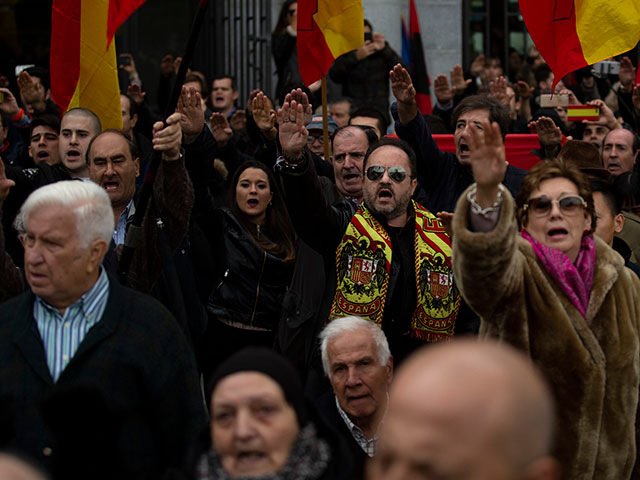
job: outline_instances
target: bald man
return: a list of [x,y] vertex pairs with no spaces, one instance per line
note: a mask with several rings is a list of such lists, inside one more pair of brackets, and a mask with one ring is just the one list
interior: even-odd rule
[[549,480],[558,478],[556,461],[549,455],[553,430],[553,403],[550,393],[541,376],[523,356],[509,346],[469,341],[456,341],[452,343],[434,346],[419,351],[405,362],[391,387],[389,409],[381,429],[376,456],[368,463],[367,480],[434,478],[488,480]]

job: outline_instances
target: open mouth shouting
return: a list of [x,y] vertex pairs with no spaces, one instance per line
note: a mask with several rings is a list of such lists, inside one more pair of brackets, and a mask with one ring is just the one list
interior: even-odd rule
[[74,163],[78,161],[82,161],[82,155],[80,151],[76,149],[71,149],[66,152],[66,157],[68,161]]
[[119,181],[113,180],[107,180],[109,181],[104,181],[102,185],[103,187],[107,192],[111,192],[117,190],[120,185]]
[[263,451],[255,450],[246,450],[244,451],[238,451],[236,458],[238,465],[243,469],[250,469],[254,464],[262,462],[266,456]]
[[611,172],[618,172],[622,169],[621,168],[620,164],[614,161],[609,161],[606,168]]
[[468,146],[465,141],[461,139],[458,145],[458,155],[460,160],[465,159],[465,160],[469,159],[470,155],[470,150]]
[[390,186],[382,185],[378,188],[376,197],[379,202],[383,203],[387,203],[394,200],[394,193]]
[[555,227],[550,229],[549,229],[547,233],[547,237],[554,241],[557,241],[564,240],[568,234],[569,233],[567,229],[560,227]]

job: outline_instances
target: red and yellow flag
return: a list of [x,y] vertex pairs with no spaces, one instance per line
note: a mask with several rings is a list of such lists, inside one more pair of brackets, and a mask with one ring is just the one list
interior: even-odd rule
[[[86,108],[94,112],[100,118],[103,128],[122,129],[115,47],[115,42],[110,41],[117,28],[144,0],[54,0],[52,12],[52,29],[50,63],[51,77],[51,86],[53,99],[64,111],[78,107]],[[108,24],[111,37],[107,36]]]
[[299,69],[303,83],[307,86],[325,76],[335,59],[343,54],[360,47],[364,44],[364,20],[362,4],[362,0],[298,0],[297,17],[297,49]]
[[625,52],[635,47],[640,39],[640,3],[636,0],[519,0],[520,10],[529,33],[541,54],[554,73],[556,83],[570,72]]

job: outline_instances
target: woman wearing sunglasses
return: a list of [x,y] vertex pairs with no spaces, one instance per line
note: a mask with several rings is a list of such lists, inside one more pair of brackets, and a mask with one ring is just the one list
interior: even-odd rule
[[640,281],[624,264],[623,259],[593,234],[596,222],[593,200],[587,179],[572,165],[558,160],[542,162],[535,166],[524,179],[516,202],[500,184],[506,169],[504,149],[498,127],[485,121],[481,129],[471,132],[469,142],[475,183],[460,197],[453,220],[454,272],[464,298],[482,318],[481,335],[499,337],[528,353],[544,373],[554,392],[558,412],[554,454],[562,466],[562,479],[629,479],[633,476],[636,455],[635,422],[640,381],[640,344],[638,337],[640,314]]

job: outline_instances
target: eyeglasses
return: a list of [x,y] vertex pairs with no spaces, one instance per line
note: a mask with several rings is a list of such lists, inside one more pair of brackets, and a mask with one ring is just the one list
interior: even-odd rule
[[570,196],[566,196],[559,199],[550,199],[545,196],[543,196],[531,199],[523,206],[524,211],[531,211],[535,216],[542,217],[548,215],[552,208],[553,204],[557,204],[561,212],[566,215],[576,215],[581,209],[585,209],[587,205],[585,201],[581,196],[572,195]]
[[295,9],[289,9],[288,12],[289,15],[293,15],[296,14],[297,10]]
[[315,135],[309,134],[308,138],[307,139],[308,143],[312,143],[316,140],[323,144],[324,142],[323,134],[321,132],[319,135]]
[[367,178],[372,181],[380,180],[383,176],[385,171],[388,171],[388,174],[391,179],[398,183],[400,183],[404,181],[408,174],[404,168],[399,166],[384,167],[384,166],[375,165],[367,168],[366,173]]

